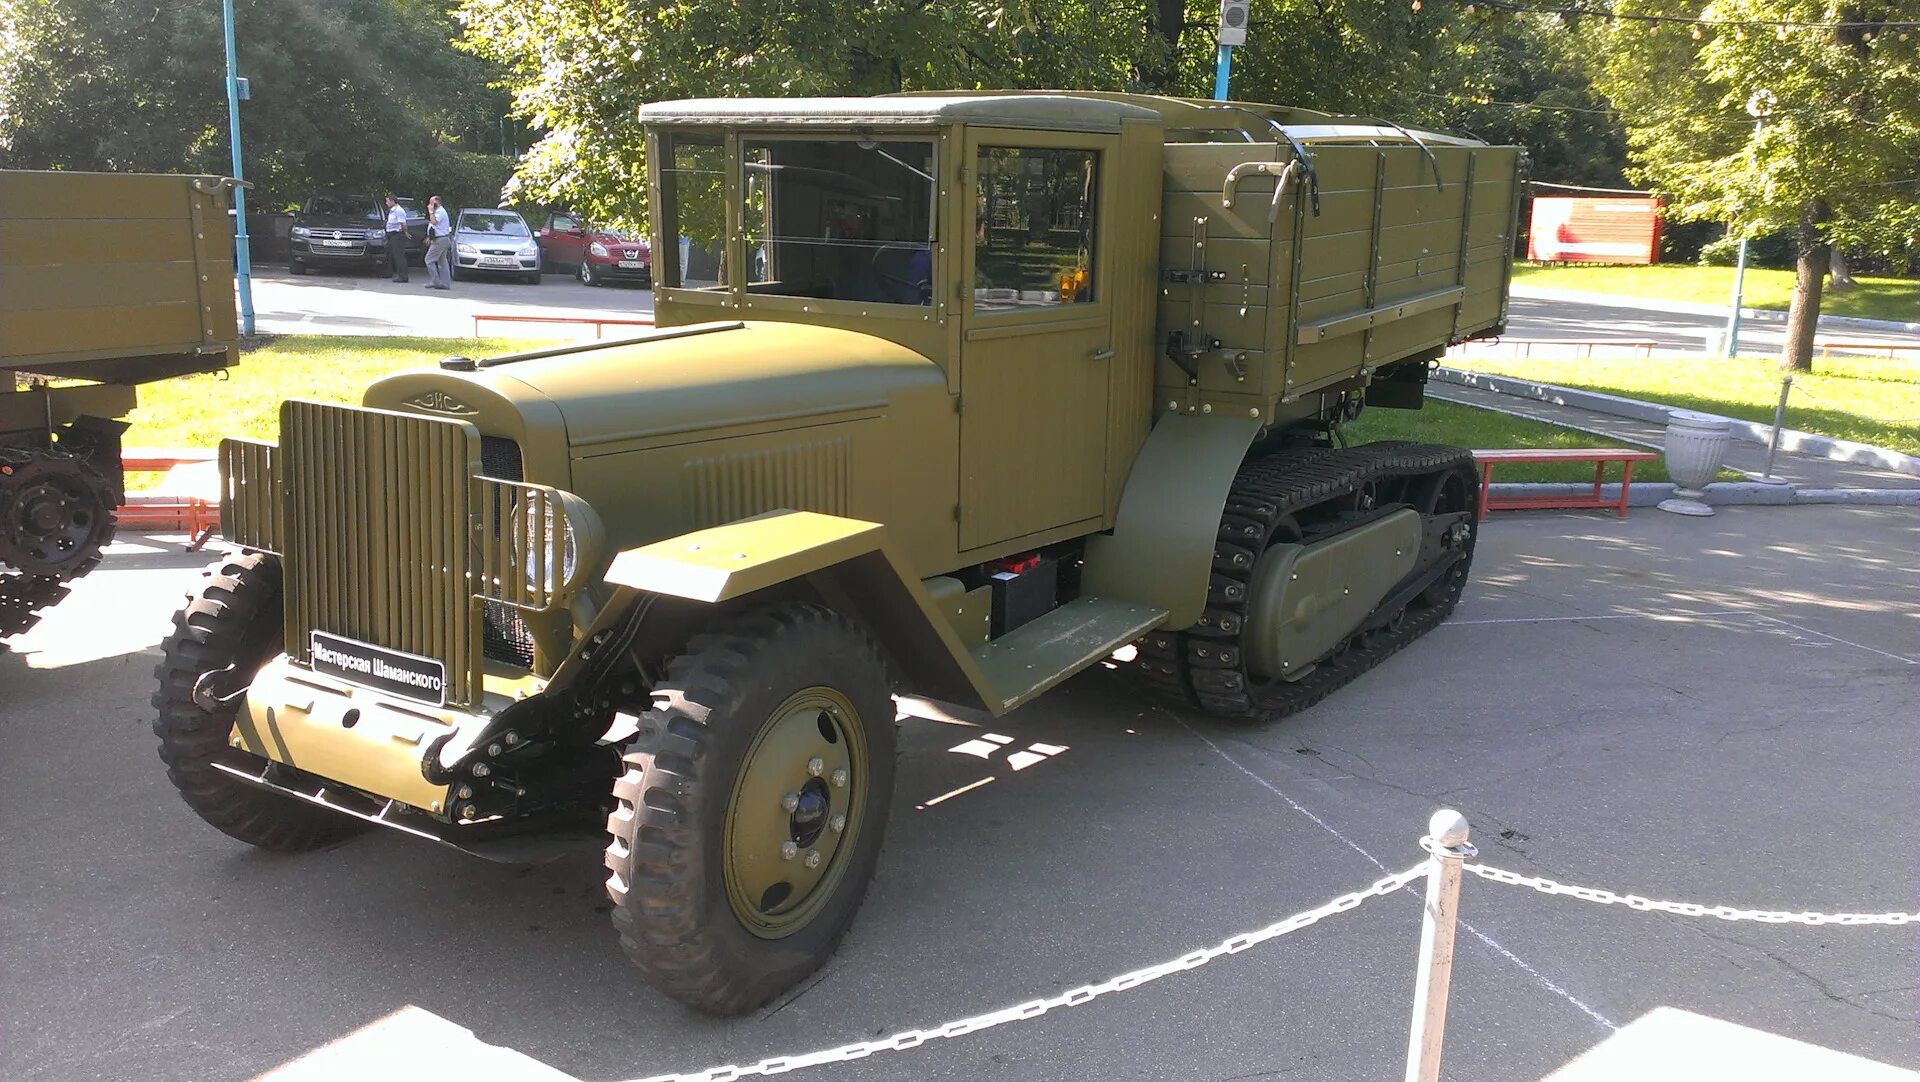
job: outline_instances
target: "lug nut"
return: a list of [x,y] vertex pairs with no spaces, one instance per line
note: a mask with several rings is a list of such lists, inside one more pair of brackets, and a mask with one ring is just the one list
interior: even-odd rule
[[831,776],[831,782],[834,787],[839,787],[844,788],[847,784],[849,775],[845,768],[837,768]]
[[485,777],[491,774],[491,768],[485,763],[475,763],[470,770],[474,777]]
[[509,732],[504,735],[503,739],[505,744],[510,747],[515,746],[521,741],[517,733]]
[[461,785],[457,791],[456,796],[460,799],[464,800],[472,797],[474,792],[470,785]]
[[821,855],[818,850],[810,850],[807,854],[804,860],[804,865],[810,869],[817,868],[821,862]]
[[488,746],[487,751],[488,755],[493,756],[498,756],[502,754],[504,750],[503,745],[499,743],[493,743]]
[[835,814],[830,821],[830,829],[836,833],[840,833],[844,831],[847,821],[847,817],[843,814]]
[[791,812],[795,811],[799,802],[799,798],[797,794],[793,793],[788,793],[782,799],[782,806],[784,811]]
[[817,756],[810,759],[807,764],[807,771],[810,776],[820,776],[824,769],[824,760]]
[[477,817],[477,810],[475,805],[467,804],[461,807],[461,815],[463,818],[472,819]]
[[780,855],[783,860],[793,860],[798,854],[798,845],[794,842],[790,840],[782,842],[780,849]]

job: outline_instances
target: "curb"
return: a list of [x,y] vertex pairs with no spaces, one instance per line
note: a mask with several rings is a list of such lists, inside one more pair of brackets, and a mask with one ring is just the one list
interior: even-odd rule
[[[1753,482],[1715,482],[1704,488],[1703,502],[1716,506],[1785,506],[1839,504],[1867,506],[1920,506],[1920,488],[1880,489],[1800,489],[1790,485],[1772,485]],[[1492,483],[1488,492],[1495,496],[1551,495],[1573,497],[1590,495],[1593,487],[1587,483],[1508,483]],[[1628,507],[1648,507],[1673,496],[1676,486],[1670,482],[1641,482],[1633,485],[1629,492]],[[1620,485],[1616,483],[1602,485],[1602,499],[1618,499]]]
[[[1511,297],[1534,300],[1553,301],[1683,314],[1726,317],[1729,313],[1728,307],[1633,296],[1531,287],[1516,284],[1510,288]],[[1920,334],[1920,323],[1823,314],[1818,318],[1817,328],[1870,330],[1895,333]],[[1742,319],[1770,323],[1784,323],[1789,313],[1781,310],[1741,308]]]
[[[1667,424],[1671,407],[1608,394],[1440,366],[1432,375],[1440,381],[1660,425]],[[1780,449],[1784,452],[1868,466],[1920,477],[1920,458],[1878,447],[1786,428],[1781,429]],[[1764,446],[1772,442],[1773,426],[1727,417],[1734,438]]]

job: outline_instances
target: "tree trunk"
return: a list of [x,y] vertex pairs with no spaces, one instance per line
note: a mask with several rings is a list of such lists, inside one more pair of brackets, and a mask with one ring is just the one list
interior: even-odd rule
[[1836,246],[1830,246],[1831,257],[1829,289],[1836,293],[1842,292],[1854,288],[1856,284],[1847,265],[1843,252]]
[[1822,237],[1820,226],[1831,213],[1824,202],[1814,201],[1804,210],[1797,230],[1797,277],[1789,314],[1783,356],[1783,367],[1798,371],[1813,371],[1813,350],[1824,280],[1829,268],[1832,250]]

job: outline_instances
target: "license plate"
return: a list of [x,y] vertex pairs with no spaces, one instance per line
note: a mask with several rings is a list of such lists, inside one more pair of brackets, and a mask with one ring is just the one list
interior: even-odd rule
[[515,261],[509,257],[487,256],[481,258],[480,263],[485,266],[511,266],[515,265]]
[[354,242],[346,240],[336,239],[318,239],[316,243],[328,247],[349,247],[354,246]]
[[371,689],[438,706],[445,704],[445,667],[442,662],[319,631],[312,631],[310,638],[311,661],[315,671],[344,679]]
[[623,260],[618,262],[618,267],[625,269],[640,269],[645,265],[641,262],[636,260]]

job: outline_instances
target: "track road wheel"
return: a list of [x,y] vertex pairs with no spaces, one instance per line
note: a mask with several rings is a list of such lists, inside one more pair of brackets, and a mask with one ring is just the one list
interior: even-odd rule
[[788,603],[747,612],[692,640],[655,687],[615,791],[606,861],[613,916],[624,949],[655,986],[694,1008],[727,1015],[751,1012],[823,964],[851,924],[877,862],[893,787],[897,730],[885,664],[873,639],[853,621],[816,604]]
[[253,673],[281,649],[282,635],[279,563],[272,555],[250,553],[229,556],[208,569],[202,588],[174,617],[174,629],[162,644],[163,656],[155,671],[160,686],[151,700],[159,715],[152,726],[170,779],[186,802],[202,819],[236,839],[267,849],[291,852],[316,849],[358,833],[365,823],[249,785],[215,769],[214,762],[257,768],[258,760],[229,748],[228,741],[238,704],[209,712],[194,701],[193,688],[203,674],[234,666],[238,672]]
[[1449,540],[1452,546],[1464,549],[1464,554],[1432,585],[1412,600],[1414,606],[1451,611],[1459,601],[1469,578],[1474,547],[1477,540],[1478,482],[1469,469],[1455,468],[1428,479],[1419,498],[1418,509],[1427,516],[1465,512],[1465,518]]

